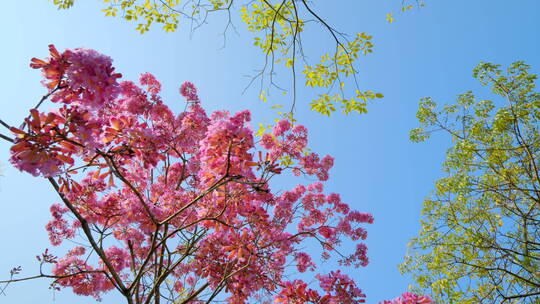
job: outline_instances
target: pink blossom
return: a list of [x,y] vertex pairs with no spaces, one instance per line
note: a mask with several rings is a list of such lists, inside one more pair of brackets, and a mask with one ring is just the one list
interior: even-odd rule
[[364,299],[366,296],[362,292],[349,277],[343,274],[339,271],[333,271],[326,275],[317,275],[317,279],[319,280],[321,288],[327,293],[326,296],[328,303],[335,304],[348,304],[365,303]]
[[291,126],[291,124],[289,120],[284,119],[279,121],[278,121],[276,125],[274,126],[272,131],[274,136],[279,136],[283,135],[286,131],[290,130]]
[[161,90],[161,85],[155,78],[151,73],[142,73],[139,78],[139,82],[141,85],[146,86],[149,93],[154,95],[159,93]]
[[191,82],[187,81],[181,85],[180,90],[180,94],[188,101],[195,101],[193,102],[199,101],[196,88]]
[[130,257],[127,251],[124,249],[119,248],[115,246],[111,246],[105,250],[105,253],[107,257],[113,266],[116,271],[118,272],[127,267],[128,267],[129,263]]
[[319,182],[317,182],[310,184],[307,189],[309,190],[308,191],[320,193],[323,191],[323,184]]
[[72,50],[66,50],[65,53],[68,59],[69,64],[66,70],[66,80],[70,93],[68,96],[61,94],[54,97],[53,100],[58,100],[74,102],[84,107],[92,108],[96,108],[113,99],[117,96],[118,90],[118,83],[115,81],[122,76],[114,72],[112,65],[112,61],[110,58],[90,49],[79,48]]
[[311,260],[311,258],[307,253],[301,252],[295,254],[295,259],[297,263],[297,267],[298,271],[302,273],[306,271],[308,269],[312,271],[314,271],[315,267],[315,265]]
[[70,255],[60,259],[54,265],[52,269],[52,273],[57,276],[65,276],[65,277],[57,280],[57,284],[64,287],[71,287],[74,293],[80,295],[91,296],[100,301],[100,294],[110,290],[114,287],[107,279],[103,273],[95,272],[93,268],[87,265],[85,261],[75,256]]
[[70,249],[66,255],[67,256],[80,256],[85,254],[86,250],[84,247],[80,246],[77,246],[71,249]]
[[54,204],[50,207],[50,211],[53,217],[53,219],[46,224],[46,229],[48,233],[50,241],[52,245],[57,246],[61,244],[64,239],[72,239],[75,235],[75,231],[68,223],[68,221],[62,218],[64,214],[68,211],[67,208],[63,207],[58,204]]
[[379,303],[381,304],[432,304],[434,303],[429,296],[421,296],[408,292],[404,292],[401,296],[396,298],[392,300],[386,300]]

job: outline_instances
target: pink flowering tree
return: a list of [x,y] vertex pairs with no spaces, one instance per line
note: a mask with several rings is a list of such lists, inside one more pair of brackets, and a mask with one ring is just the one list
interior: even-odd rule
[[[36,277],[51,278],[54,289],[69,288],[75,293],[99,299],[103,293],[114,290],[120,293],[128,303],[207,303],[223,299],[230,303],[363,303],[365,295],[346,274],[337,269],[328,273],[320,273],[314,260],[334,260],[342,267],[358,267],[367,265],[364,224],[373,223],[372,215],[352,210],[334,193],[325,194],[323,184],[333,163],[333,158],[307,152],[307,129],[282,120],[258,141],[249,125],[250,112],[243,111],[232,115],[223,110],[206,115],[192,83],[184,83],[179,91],[187,101],[186,111],[176,115],[164,104],[159,95],[161,85],[150,73],[142,74],[138,82],[120,81],[121,75],[115,72],[110,58],[90,49],[77,49],[60,52],[50,45],[50,57],[45,60],[32,59],[31,67],[42,71],[45,85],[49,91],[18,128],[1,121],[14,135],[1,134],[2,139],[12,142],[10,161],[17,169],[48,180],[60,199],[49,208],[52,218],[46,226],[52,246],[57,246],[70,239],[79,244],[58,257],[47,251],[37,257],[42,269]],[[273,191],[269,182],[275,175],[290,174],[297,176],[312,176],[316,181],[307,185],[299,184],[284,192]],[[57,105],[55,111],[41,112],[39,106],[48,100]],[[343,241],[355,243],[353,252],[341,252],[340,245]],[[19,277],[21,269],[13,268],[9,282],[28,279]],[[303,249],[314,244],[319,248],[308,253]],[[302,278],[317,282],[308,285]]]
[[[208,116],[202,108],[194,85],[188,82],[181,85],[180,92],[187,102],[186,111],[176,115],[163,103],[159,95],[161,85],[150,73],[141,74],[138,84],[128,81],[119,81],[121,75],[115,72],[110,58],[89,49],[67,50],[61,53],[50,45],[50,56],[47,60],[32,59],[31,67],[42,71],[48,92],[18,128],[0,121],[13,135],[0,134],[1,138],[12,143],[10,161],[18,169],[48,180],[60,199],[50,207],[52,219],[46,226],[51,244],[56,247],[69,239],[80,245],[71,248],[59,258],[47,250],[37,257],[40,267],[39,275],[19,278],[21,267],[12,268],[10,279],[3,284],[36,278],[50,278],[54,289],[71,288],[74,293],[99,299],[103,293],[116,290],[130,303],[208,303],[222,299],[230,303],[353,304],[365,302],[365,295],[346,274],[337,269],[328,273],[318,272],[316,260],[333,260],[343,267],[367,266],[366,246],[362,242],[368,234],[362,226],[373,222],[372,215],[352,210],[335,193],[325,194],[322,183],[328,179],[334,159],[307,152],[307,130],[286,120],[279,121],[270,133],[263,135],[257,143],[249,126],[250,112],[244,111],[231,115],[225,111],[217,111]],[[270,181],[274,176],[288,173],[297,176],[310,176],[318,181],[305,186],[300,184],[280,193],[271,190]],[[430,304],[429,298],[404,293],[403,298],[383,302],[394,304]],[[51,112],[39,112],[39,106],[48,99],[59,106]],[[340,245],[343,241],[353,242],[355,250],[341,253]],[[314,244],[319,248],[308,253],[302,249]],[[309,285],[302,277],[318,283]]]

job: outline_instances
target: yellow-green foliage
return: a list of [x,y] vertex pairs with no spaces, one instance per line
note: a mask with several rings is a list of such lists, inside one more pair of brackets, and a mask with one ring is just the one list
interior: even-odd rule
[[60,9],[66,9],[72,6],[74,2],[74,0],[53,0],[53,4],[57,6]]
[[540,95],[534,91],[536,75],[528,74],[529,66],[521,62],[516,62],[503,72],[497,65],[482,63],[475,68],[473,75],[484,85],[489,86],[496,95],[493,100],[478,99],[470,92],[460,95],[455,104],[438,109],[434,101],[428,98],[422,100],[417,116],[421,126],[411,132],[411,141],[425,141],[433,131],[442,130],[452,138],[452,146],[447,152],[443,168],[446,176],[436,181],[434,193],[424,201],[421,232],[411,243],[412,250],[400,267],[401,271],[412,273],[420,289],[428,290],[437,303],[540,303]]
[[122,18],[128,21],[132,21],[137,23],[136,30],[140,32],[141,34],[149,30],[151,25],[155,23],[160,24],[165,32],[170,32],[175,31],[179,22],[180,12],[175,10],[175,7],[180,6],[180,0],[165,0],[161,1],[141,0],[101,0],[108,6],[102,10],[106,16],[110,16],[115,17],[120,11]]
[[[175,31],[181,19],[199,24],[204,23],[209,13],[217,11],[229,11],[236,8],[242,21],[254,36],[254,43],[266,57],[265,70],[270,74],[274,73],[274,64],[282,64],[291,70],[294,79],[293,90],[295,90],[297,71],[305,77],[305,85],[323,91],[310,104],[311,109],[328,116],[339,108],[345,115],[351,112],[366,113],[367,101],[384,97],[381,93],[376,93],[369,90],[362,91],[356,83],[356,74],[355,65],[359,57],[371,53],[373,46],[370,35],[358,32],[352,41],[347,40],[345,36],[336,31],[313,11],[307,0],[258,0],[235,2],[233,7],[232,0],[188,0],[182,3],[178,0],[101,0],[106,6],[103,10],[105,16],[120,17],[128,21],[136,23],[136,30],[144,34],[154,24],[158,24],[167,32]],[[300,35],[305,28],[305,23],[307,19],[319,23],[323,31],[334,40],[334,46],[329,50],[320,49],[320,60],[313,64],[307,64],[297,68],[299,56],[303,56],[300,47]],[[70,8],[73,4],[74,0],[52,0],[60,8]],[[346,90],[346,79],[354,78],[352,88]]]
[[[405,13],[409,11],[415,7],[420,8],[424,7],[425,6],[425,2],[424,1],[416,0],[403,0],[401,4],[400,10],[397,12],[401,13]],[[385,16],[386,21],[391,24],[395,21],[395,16],[392,12],[387,12]]]

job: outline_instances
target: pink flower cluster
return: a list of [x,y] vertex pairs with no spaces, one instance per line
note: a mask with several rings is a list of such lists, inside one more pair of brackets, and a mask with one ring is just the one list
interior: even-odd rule
[[64,287],[71,287],[74,293],[78,295],[91,296],[99,301],[101,292],[112,290],[114,287],[111,281],[107,279],[105,272],[101,269],[95,269],[91,266],[87,264],[86,260],[80,257],[86,253],[83,247],[78,246],[69,251],[66,255],[58,260],[54,265],[52,269],[52,274],[63,278],[56,281],[55,284]]
[[326,275],[316,275],[321,287],[327,294],[323,298],[321,302],[331,304],[348,304],[363,303],[365,302],[364,298],[366,297],[350,278],[342,273],[339,271],[333,271]]
[[[251,127],[249,110],[231,114],[226,111],[217,111],[208,116],[201,106],[194,85],[188,82],[181,85],[180,92],[190,102],[186,112],[174,114],[158,95],[162,85],[149,73],[142,74],[139,80],[141,87],[130,81],[119,81],[109,58],[92,50],[78,49],[59,52],[51,46],[51,57],[46,60],[32,59],[32,67],[41,69],[52,92],[52,100],[61,106],[50,113],[32,110],[24,128],[11,130],[18,136],[10,160],[17,168],[35,175],[54,178],[60,186],[59,191],[84,222],[65,220],[68,209],[59,205],[50,207],[53,218],[47,227],[52,245],[58,245],[64,240],[83,235],[83,227],[92,227],[93,234],[103,236],[103,252],[96,258],[95,251],[75,247],[52,267],[59,286],[72,288],[75,293],[99,298],[101,293],[133,284],[141,284],[129,294],[144,303],[153,287],[149,282],[171,283],[171,297],[192,295],[191,304],[207,300],[203,296],[224,290],[228,303],[247,303],[262,295],[279,303],[309,303],[334,304],[363,303],[365,296],[346,275],[339,271],[322,274],[318,273],[315,256],[319,254],[323,259],[332,258],[342,242],[353,242],[356,248],[354,252],[340,254],[335,260],[344,266],[367,266],[366,246],[362,242],[368,234],[362,226],[374,222],[371,215],[352,210],[336,193],[324,193],[323,181],[328,179],[333,160],[330,156],[321,157],[314,153],[306,154],[308,133],[305,127],[283,120],[278,122],[270,134],[263,134],[258,147]],[[272,190],[270,182],[273,177],[288,172],[293,176],[302,174],[320,180],[307,186],[300,184],[280,193]],[[317,277],[320,287],[311,290],[303,280],[284,280],[290,264],[305,276]],[[195,293],[200,286],[210,289],[202,293]],[[307,253],[304,247],[318,245]],[[168,280],[158,281],[165,272]]]
[[116,98],[118,91],[118,85],[116,80],[121,77],[121,74],[115,73],[112,64],[112,60],[108,57],[90,49],[79,48],[72,50],[68,50],[63,53],[66,58],[68,63],[65,71],[67,88],[62,91],[66,94],[56,94],[52,100],[67,103],[75,103],[82,107],[95,108],[103,106],[107,101]]
[[196,88],[195,87],[192,83],[187,81],[182,84],[180,88],[180,94],[184,97],[185,97],[187,101],[191,101],[195,102],[199,101],[199,97],[198,97]]
[[413,293],[408,292],[404,292],[401,296],[396,298],[392,300],[386,300],[382,302],[379,303],[381,304],[434,304],[434,303],[429,296],[420,296]]
[[308,133],[306,128],[301,125],[292,126],[288,120],[280,120],[274,127],[271,134],[267,133],[262,135],[261,144],[264,148],[268,149],[270,158],[275,161],[281,157],[286,156],[298,160],[298,166],[292,167],[293,173],[298,176],[302,173],[309,175],[314,175],[321,181],[326,181],[329,177],[328,171],[332,168],[334,159],[327,155],[321,159],[319,155],[315,153],[310,153],[305,155]]
[[47,223],[46,227],[49,237],[50,243],[55,246],[60,245],[64,239],[72,239],[75,235],[75,229],[78,228],[78,224],[74,223],[70,225],[67,220],[63,219],[63,215],[68,212],[68,209],[64,207],[59,204],[53,204],[50,208],[51,216],[52,214],[53,219]]
[[313,289],[309,289],[307,284],[300,280],[295,280],[291,282],[284,282],[284,286],[274,301],[276,303],[291,304],[302,304],[306,303],[321,304],[350,304],[365,303],[365,299],[366,295],[360,290],[350,278],[339,271],[335,271],[325,275],[317,275],[316,277],[324,294],[322,295],[317,291]]
[[140,75],[139,81],[140,85],[145,86],[147,87],[147,91],[151,94],[153,95],[157,95],[161,90],[161,84],[157,81],[153,75],[147,72]]

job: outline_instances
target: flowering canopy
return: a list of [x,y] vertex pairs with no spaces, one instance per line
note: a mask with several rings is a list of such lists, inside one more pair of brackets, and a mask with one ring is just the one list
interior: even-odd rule
[[[336,259],[340,266],[358,267],[367,265],[366,247],[362,242],[368,234],[360,225],[374,222],[370,214],[353,211],[335,193],[325,194],[322,182],[329,178],[328,171],[333,165],[333,157],[307,153],[307,129],[286,120],[279,121],[270,133],[261,135],[259,150],[249,125],[250,114],[247,110],[231,115],[225,111],[217,111],[208,116],[202,108],[195,86],[188,81],[181,85],[180,93],[188,103],[186,111],[176,116],[159,98],[161,84],[148,72],[140,76],[139,85],[129,81],[117,82],[121,75],[115,72],[110,58],[89,49],[66,50],[60,54],[52,44],[48,60],[32,59],[31,68],[42,69],[45,85],[49,90],[18,129],[0,121],[16,135],[15,140],[1,134],[1,138],[13,142],[10,161],[16,167],[33,175],[47,178],[61,198],[62,204],[53,204],[50,209],[52,219],[46,226],[51,244],[58,247],[66,239],[77,239],[77,245],[59,258],[46,251],[37,258],[40,263],[40,275],[22,279],[12,279],[22,271],[20,267],[12,268],[10,282],[40,277],[54,278],[52,285],[55,289],[70,287],[75,293],[100,299],[102,293],[115,289],[125,297],[128,303],[208,303],[223,298],[229,303],[245,303],[249,301],[300,304],[349,304],[365,302],[365,296],[350,278],[339,270],[324,274],[318,272],[311,255],[301,248],[318,243],[322,260]],[[319,180],[306,186],[301,184],[281,193],[272,192],[269,183],[272,177],[288,171],[295,176],[312,176]],[[432,304],[430,297],[405,293],[400,297],[381,304]],[[295,273],[309,272],[318,282],[319,288],[313,289]],[[38,108],[48,97],[60,107],[50,112],[39,112]],[[354,252],[345,255],[337,249],[346,238],[356,246]],[[43,264],[52,264],[52,274],[43,274]]]
[[[41,70],[52,101],[60,106],[55,110],[45,113],[33,108],[21,128],[10,128],[17,137],[11,149],[11,161],[14,166],[33,175],[48,178],[62,199],[62,204],[51,205],[52,220],[46,226],[52,246],[60,245],[65,239],[83,238],[83,246],[76,246],[59,259],[46,253],[39,261],[51,263],[55,288],[70,287],[77,294],[99,298],[103,292],[116,289],[131,303],[149,303],[158,298],[170,303],[208,303],[217,297],[231,303],[244,303],[255,300],[265,303],[363,303],[365,296],[350,278],[339,270],[325,274],[319,273],[312,253],[303,252],[303,248],[319,243],[322,260],[334,259],[342,266],[367,266],[366,246],[361,242],[368,234],[359,224],[372,223],[372,215],[352,210],[335,193],[325,194],[322,182],[328,179],[334,158],[307,152],[307,129],[286,120],[280,121],[271,132],[262,136],[259,149],[249,124],[250,112],[243,111],[232,115],[225,111],[218,111],[209,115],[203,110],[194,85],[188,82],[181,85],[180,92],[188,101],[187,110],[177,115],[164,104],[159,95],[161,85],[150,73],[142,74],[138,83],[119,80],[121,75],[115,72],[111,59],[93,50],[77,49],[60,52],[51,45],[48,60],[32,59],[31,67]],[[301,184],[280,193],[272,191],[269,182],[272,177],[288,171],[296,175],[313,176],[317,181],[305,186]],[[298,276],[293,275],[308,272],[319,282],[319,288],[312,289]],[[348,254],[336,251],[346,238],[355,244],[353,252]]]

